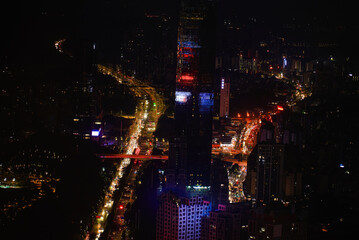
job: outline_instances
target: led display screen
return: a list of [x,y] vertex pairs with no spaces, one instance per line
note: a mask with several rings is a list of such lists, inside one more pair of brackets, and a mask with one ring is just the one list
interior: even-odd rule
[[213,93],[200,93],[199,95],[200,101],[200,105],[203,106],[213,106]]
[[189,92],[180,91],[176,91],[175,94],[175,99],[176,103],[185,103],[189,100],[188,99],[191,95],[191,93]]
[[95,137],[99,136],[100,132],[100,130],[92,130],[91,136]]

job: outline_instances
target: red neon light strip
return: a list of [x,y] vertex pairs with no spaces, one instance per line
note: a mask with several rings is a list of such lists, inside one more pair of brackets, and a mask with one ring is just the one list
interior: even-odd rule
[[182,77],[181,75],[181,80],[186,80],[190,81],[194,80],[194,77],[189,75],[183,75]]
[[183,54],[184,59],[185,58],[194,57],[192,54]]

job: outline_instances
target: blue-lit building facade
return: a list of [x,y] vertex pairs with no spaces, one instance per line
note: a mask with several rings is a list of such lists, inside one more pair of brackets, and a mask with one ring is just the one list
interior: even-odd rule
[[191,1],[189,0],[183,0],[181,3],[178,31],[177,59],[176,80],[175,105],[175,135],[170,143],[169,163],[167,173],[167,187],[190,190],[198,190],[199,188],[208,190],[210,183],[211,146],[212,134],[213,94],[215,51],[215,6],[214,1],[204,0]]

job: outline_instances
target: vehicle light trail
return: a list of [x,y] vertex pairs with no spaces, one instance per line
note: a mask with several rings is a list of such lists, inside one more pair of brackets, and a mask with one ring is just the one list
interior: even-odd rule
[[61,53],[63,53],[62,44],[67,40],[65,39],[62,39],[55,41],[54,45],[56,49],[57,50]]
[[[124,176],[125,171],[131,162],[132,153],[139,148],[139,140],[144,130],[149,132],[149,130],[145,128],[147,122],[152,121],[154,125],[152,129],[155,129],[159,118],[164,111],[164,105],[162,99],[152,87],[148,86],[144,86],[144,84],[135,78],[124,75],[118,68],[114,68],[102,65],[98,65],[98,69],[100,73],[111,76],[120,84],[125,84],[131,86],[131,90],[133,91],[134,95],[140,98],[140,100],[136,108],[135,118],[134,122],[129,129],[129,133],[126,141],[124,154],[118,154],[124,157],[117,168],[115,176],[106,192],[102,205],[99,209],[96,219],[96,224],[94,224],[92,231],[88,233],[85,239],[92,239],[91,233],[95,233],[96,235],[94,239],[98,240],[103,232],[107,222],[107,218],[113,207],[115,207],[113,198],[114,192],[118,187],[120,181]],[[119,155],[115,154],[116,155],[103,156],[103,158],[111,158]],[[151,159],[151,156],[147,156],[142,155],[138,158],[144,157],[143,158]],[[148,96],[153,103],[153,105],[149,105]],[[121,205],[123,210],[123,205]]]

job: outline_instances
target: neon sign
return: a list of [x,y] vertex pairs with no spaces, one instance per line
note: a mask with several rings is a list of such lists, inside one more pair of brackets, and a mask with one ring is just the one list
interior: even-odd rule
[[189,75],[183,75],[183,77],[182,75],[180,79],[182,80],[189,81],[193,81],[194,79],[194,77]]

